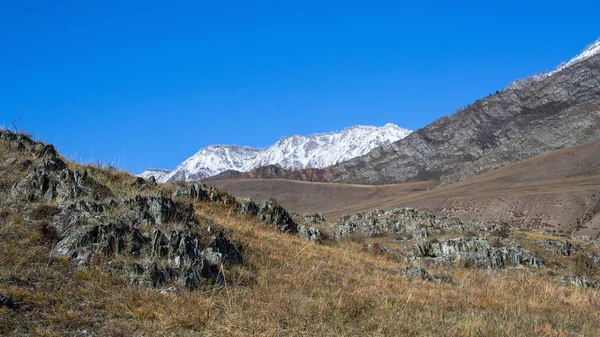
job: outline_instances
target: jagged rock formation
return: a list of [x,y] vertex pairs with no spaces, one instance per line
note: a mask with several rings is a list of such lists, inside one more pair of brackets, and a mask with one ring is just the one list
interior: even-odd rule
[[245,199],[237,206],[237,214],[249,214],[257,217],[264,223],[275,226],[280,232],[298,233],[298,225],[293,221],[291,217],[285,209],[272,200],[264,201],[258,204],[249,199]]
[[568,283],[573,285],[577,287],[583,288],[600,289],[600,282],[595,280],[590,279],[576,275],[569,275],[561,277],[560,277],[556,280],[562,283]]
[[[201,285],[203,280],[215,282],[219,281],[219,266],[242,263],[241,249],[232,244],[222,232],[214,234],[207,231],[206,226],[200,226],[193,215],[193,207],[182,208],[170,198],[137,196],[119,203],[114,201],[104,204],[81,201],[64,208],[61,214],[54,216],[53,223],[58,230],[61,238],[56,247],[57,252],[83,264],[88,264],[95,258],[105,258],[120,261],[118,257],[128,257],[134,261],[112,264],[122,272],[129,274],[135,282],[146,283],[155,287],[167,285],[178,279],[189,289],[195,289]],[[118,214],[117,218],[109,214]]]
[[413,253],[416,258],[436,258],[449,261],[456,261],[456,259],[465,266],[493,269],[504,268],[509,264],[516,265],[527,265],[539,268],[545,264],[535,255],[527,252],[521,247],[493,247],[488,238],[476,237],[462,237],[464,238],[450,239],[439,242],[424,242],[413,247]]
[[359,213],[350,214],[342,216],[339,221],[329,228],[333,236],[339,239],[355,233],[365,237],[372,237],[376,235],[396,233],[405,234],[411,238],[418,239],[424,239],[428,237],[428,232],[439,231],[456,231],[461,232],[465,231],[465,225],[458,219],[439,217],[421,212],[417,210],[409,208],[400,209],[396,208],[388,211],[375,210]]
[[64,161],[58,157],[42,158],[40,163],[31,167],[29,175],[24,179],[12,188],[12,195],[20,199],[30,201],[66,201],[81,197],[91,197],[98,200],[103,199],[111,195],[110,190],[89,176],[87,171],[72,170],[68,169]]
[[[394,234],[397,240],[412,242],[415,244],[408,249],[397,250],[378,244],[370,244],[365,247],[367,251],[378,254],[390,254],[398,259],[410,261],[428,261],[446,263],[460,263],[466,266],[471,266],[481,268],[504,268],[508,265],[528,265],[538,268],[544,265],[537,256],[526,251],[506,238],[501,239],[502,233],[506,225],[502,223],[487,225],[481,222],[465,224],[458,219],[438,217],[411,208],[407,209],[393,209],[389,211],[376,210],[343,216],[340,221],[329,228],[335,238],[342,239],[352,234],[368,238]],[[425,241],[432,235],[441,235],[450,233],[456,233],[465,236],[457,238]],[[475,236],[477,232],[483,234],[490,234],[499,235],[492,238]]]
[[577,252],[581,250],[581,248],[578,244],[573,246],[569,241],[565,239],[559,240],[553,240],[547,239],[539,241],[539,244],[547,249],[547,250],[562,256],[569,257],[573,255]]

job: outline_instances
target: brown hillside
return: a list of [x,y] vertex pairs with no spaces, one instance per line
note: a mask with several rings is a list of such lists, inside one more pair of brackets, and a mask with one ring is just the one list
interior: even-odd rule
[[284,180],[234,180],[214,181],[210,183],[236,195],[260,199],[274,197],[284,206],[299,213],[322,212],[331,223],[340,215],[375,208],[386,208],[408,206],[425,209],[443,215],[459,216],[464,219],[480,219],[486,221],[506,221],[513,224],[579,234],[596,235],[600,230],[600,143],[592,142],[555,151],[454,184],[434,188],[434,182],[411,183],[375,186],[299,182]]

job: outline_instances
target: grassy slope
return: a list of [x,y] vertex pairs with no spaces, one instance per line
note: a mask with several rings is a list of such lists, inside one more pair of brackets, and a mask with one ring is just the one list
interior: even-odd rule
[[[129,285],[123,278],[109,274],[101,261],[94,267],[84,268],[73,265],[63,258],[50,256],[50,247],[41,243],[37,228],[39,221],[31,219],[31,205],[12,203],[7,190],[3,188],[0,207],[6,216],[0,217],[0,294],[8,294],[30,309],[16,311],[0,308],[0,335],[14,335],[21,333],[44,336],[74,335],[83,330],[103,336],[153,335],[216,335],[220,336],[275,335],[295,335],[352,336],[359,335],[468,336],[595,335],[600,329],[600,292],[561,285],[554,281],[555,276],[543,271],[535,275],[526,270],[494,270],[429,268],[431,274],[450,274],[458,285],[439,285],[399,276],[396,272],[405,265],[385,256],[375,256],[364,251],[362,242],[349,241],[327,245],[318,245],[264,227],[253,218],[237,215],[228,208],[210,203],[195,204],[196,215],[212,220],[228,230],[235,241],[243,244],[246,263],[225,272],[226,286],[209,292],[186,292],[162,294],[156,290]],[[127,195],[131,178],[127,174],[95,168],[93,174],[120,194]],[[9,186],[22,175],[13,167],[1,166],[0,171],[4,186]],[[0,148],[0,160],[12,155],[9,149]],[[171,193],[172,186],[162,185],[155,192]]]

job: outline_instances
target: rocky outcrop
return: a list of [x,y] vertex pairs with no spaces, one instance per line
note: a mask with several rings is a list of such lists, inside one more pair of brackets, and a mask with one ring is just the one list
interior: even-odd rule
[[276,227],[279,231],[293,234],[298,233],[298,226],[285,209],[272,200],[263,201],[257,204],[250,199],[245,199],[237,206],[236,210],[238,214],[247,214],[255,216],[263,223]]
[[325,222],[325,219],[322,213],[314,213],[316,214],[311,214],[303,215],[302,217],[302,221],[303,223],[312,224],[320,224]]
[[547,250],[562,256],[569,257],[573,255],[577,252],[581,250],[581,246],[571,244],[568,240],[564,239],[560,240],[553,240],[547,239],[545,240],[541,240],[537,243],[539,244],[547,249]]
[[505,268],[508,265],[526,265],[538,268],[544,266],[543,262],[535,255],[527,252],[520,246],[512,247],[495,247],[490,244],[490,239],[481,237],[462,237],[464,238],[450,239],[438,242],[425,242],[418,244],[413,247],[413,256],[416,258],[438,258],[436,259],[462,263],[461,264],[466,267],[473,267],[493,269]]
[[[307,225],[298,225],[287,211],[274,200],[267,200],[256,203],[250,199],[245,199],[238,201],[232,196],[214,187],[196,183],[187,183],[173,194],[173,198],[179,198],[190,199],[197,202],[202,202],[209,201],[225,205],[233,205],[236,213],[243,215],[250,215],[258,218],[263,224],[274,227],[278,230],[285,233],[295,234],[307,240],[319,242],[323,241],[325,237],[320,230]],[[315,222],[323,219],[322,215],[316,214],[310,217],[311,221]]]
[[196,220],[193,213],[193,207],[191,203],[184,208],[179,205],[171,198],[161,196],[151,197],[143,197],[138,195],[139,196],[126,200],[125,204],[129,206],[132,211],[136,212],[138,218],[146,225],[164,225],[170,222],[190,224],[197,224]]
[[302,238],[310,241],[321,242],[325,240],[325,237],[322,232],[318,229],[309,226],[303,225],[299,225],[298,228],[298,236]]
[[[133,281],[159,287],[169,284],[177,280],[190,289],[195,289],[208,282],[220,282],[220,267],[242,263],[242,247],[236,247],[227,237],[224,232],[212,233],[198,223],[193,216],[193,207],[182,207],[170,198],[137,196],[120,203],[102,204],[79,202],[65,208],[62,213],[54,217],[53,223],[58,230],[61,238],[56,247],[56,252],[85,265],[96,259],[115,260],[113,266],[121,272],[129,275]],[[110,213],[119,213],[118,217],[112,217]],[[118,257],[128,257],[124,261]]]
[[429,233],[437,231],[452,232],[464,232],[466,227],[460,220],[451,218],[438,217],[409,208],[396,208],[388,211],[374,210],[360,213],[356,213],[342,216],[339,221],[329,228],[335,238],[340,239],[352,234],[358,234],[365,237],[371,237],[384,234],[399,233],[405,233],[412,239],[426,239]]
[[65,201],[72,200],[76,198],[93,198],[97,200],[103,199],[111,195],[110,190],[89,176],[87,171],[71,170],[67,168],[65,162],[61,159],[56,157],[42,159],[37,165],[32,165],[29,169],[30,171],[26,178],[22,180],[13,187],[11,192],[14,197],[26,201]]
[[8,295],[2,294],[0,294],[0,308],[5,307],[9,309],[14,310],[18,309],[19,307],[18,303],[14,301],[12,297]]
[[209,186],[202,184],[192,183],[188,183],[175,192],[173,196],[175,198],[188,198],[193,200],[197,202],[209,201],[218,203],[224,205],[234,205],[236,202],[235,198],[229,194],[219,190],[213,186]]
[[556,280],[560,281],[558,282],[571,284],[577,287],[584,288],[596,289],[600,289],[600,281],[593,280],[583,277],[576,275],[566,275],[568,276],[561,277]]

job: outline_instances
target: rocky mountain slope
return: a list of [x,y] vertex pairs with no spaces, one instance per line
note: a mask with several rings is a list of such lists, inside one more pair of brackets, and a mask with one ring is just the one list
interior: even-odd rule
[[[322,170],[312,170],[306,174],[302,171],[291,174],[279,171],[277,178],[291,177],[306,180],[366,184],[385,184],[411,181],[436,180],[444,184],[455,182],[524,160],[543,153],[590,141],[600,140],[600,39],[569,62],[548,73],[517,81],[506,88],[476,102],[452,116],[441,118],[390,145],[375,148],[365,155],[332,166]],[[243,178],[252,178],[251,174]],[[267,175],[260,178],[272,178]]]
[[376,147],[390,144],[408,135],[411,131],[399,127],[393,124],[387,124],[383,127],[361,126],[355,126],[336,133],[318,134],[307,136],[301,136],[297,135],[280,139],[276,144],[265,149],[259,149],[229,145],[217,145],[204,148],[178,166],[175,170],[170,172],[163,170],[147,170],[138,176],[144,177],[154,176],[158,182],[176,181],[193,181],[216,175],[224,171],[232,170],[244,172],[268,165],[274,165],[291,170],[311,168],[323,168],[364,154]]

